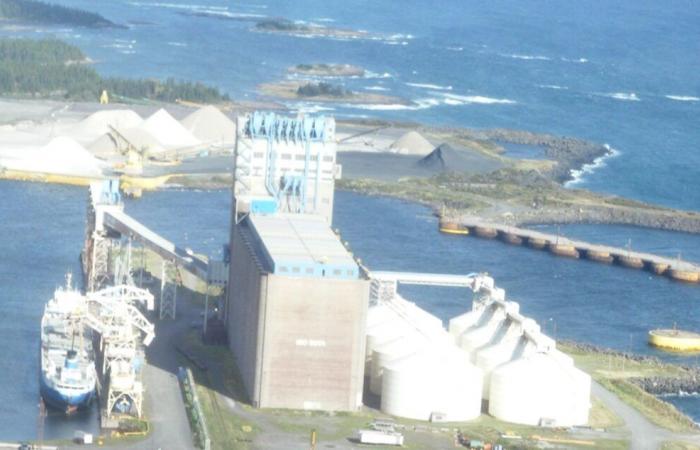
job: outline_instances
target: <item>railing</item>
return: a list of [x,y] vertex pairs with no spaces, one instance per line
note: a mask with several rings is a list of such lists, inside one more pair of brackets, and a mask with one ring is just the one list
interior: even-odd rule
[[191,370],[188,368],[180,367],[178,376],[180,381],[189,417],[194,428],[195,440],[198,447],[204,450],[210,450],[211,446],[211,441],[203,412],[200,404]]

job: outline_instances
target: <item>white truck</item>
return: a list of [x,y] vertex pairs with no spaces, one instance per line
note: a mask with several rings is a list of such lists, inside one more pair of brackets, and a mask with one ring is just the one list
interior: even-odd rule
[[404,438],[402,434],[397,432],[384,431],[365,429],[358,430],[358,439],[361,444],[378,444],[402,446],[404,441]]

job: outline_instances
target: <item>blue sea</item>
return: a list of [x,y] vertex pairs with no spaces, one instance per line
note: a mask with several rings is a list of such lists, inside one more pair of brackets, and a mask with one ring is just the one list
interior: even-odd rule
[[[574,2],[493,1],[489,2],[446,0],[439,2],[357,0],[353,2],[268,0],[237,2],[213,0],[113,1],[63,0],[56,3],[98,11],[111,20],[130,25],[127,29],[91,30],[77,28],[33,27],[18,31],[0,27],[0,35],[64,38],[82,48],[103,75],[190,79],[213,84],[239,100],[257,100],[256,85],[286,78],[286,67],[301,63],[350,63],[367,69],[365,77],[331,80],[349,88],[401,97],[413,101],[413,105],[334,105],[290,102],[286,105],[295,110],[349,117],[377,117],[449,126],[514,128],[584,138],[609,145],[616,152],[579,172],[570,185],[680,208],[700,210],[700,5],[693,1],[643,2],[633,0]],[[417,204],[339,192],[334,221],[354,250],[371,268],[458,273],[487,271],[552,335],[645,354],[696,366],[698,358],[662,354],[646,346],[647,329],[674,326],[700,331],[700,287],[675,283],[645,272],[556,258],[547,254],[476,239],[439,235],[431,212]],[[78,188],[2,182],[0,186],[0,247],[6,251],[0,265],[5,313],[0,320],[0,348],[7,363],[0,375],[0,438],[30,438],[37,434],[38,329],[42,306],[68,270],[78,271],[77,260],[83,237],[86,192]],[[227,192],[165,191],[129,203],[126,209],[178,243],[216,255],[227,238],[229,198]],[[631,240],[631,247],[700,261],[700,236],[615,226],[575,225],[558,227],[561,234],[623,246]],[[365,39],[341,39],[260,33],[253,30],[256,19],[279,17],[337,28],[368,31]],[[469,307],[469,295],[458,290],[409,289],[405,294],[445,320]],[[700,421],[700,403],[695,396],[672,399],[684,410]],[[44,433],[64,437],[72,425],[52,417]],[[85,428],[94,427],[94,416],[83,419]]]

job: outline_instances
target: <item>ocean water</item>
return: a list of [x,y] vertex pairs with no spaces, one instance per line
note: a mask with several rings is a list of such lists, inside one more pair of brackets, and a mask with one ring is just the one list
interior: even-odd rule
[[[630,0],[554,3],[503,1],[487,2],[446,0],[438,4],[414,1],[298,2],[255,0],[242,3],[218,0],[114,1],[62,0],[56,3],[99,11],[116,22],[131,24],[129,29],[93,30],[33,26],[21,31],[0,30],[0,35],[55,36],[80,46],[103,75],[191,78],[215,85],[239,99],[257,100],[256,85],[286,78],[286,67],[300,63],[329,62],[359,64],[369,72],[364,78],[333,80],[355,90],[368,90],[412,100],[415,105],[335,105],[289,102],[288,107],[346,117],[375,117],[471,127],[509,127],[585,138],[610,145],[617,155],[587,167],[571,185],[686,209],[700,209],[700,129],[697,125],[700,111],[700,40],[698,34],[700,7],[695,2],[673,0],[661,5]],[[695,365],[698,358],[667,355],[646,347],[647,329],[674,325],[700,331],[700,287],[675,283],[644,272],[563,259],[490,241],[439,235],[429,210],[411,203],[339,193],[334,221],[355,251],[371,268],[459,273],[487,270],[550,334]],[[36,432],[38,323],[42,307],[67,270],[75,271],[83,234],[85,190],[74,188],[1,182],[0,187],[0,246],[7,256],[0,262],[0,276],[7,313],[2,316],[0,349],[10,363],[0,375],[0,419],[0,438],[32,437]],[[126,209],[178,243],[216,256],[227,237],[229,195],[224,192],[169,191],[147,195]],[[560,226],[561,234],[636,248],[700,261],[700,236],[607,226]],[[277,16],[335,27],[369,31],[373,39],[306,38],[254,32],[254,19]],[[470,299],[458,290],[411,289],[405,293],[444,320],[464,310]],[[694,396],[673,400],[700,421],[700,404]],[[57,435],[73,434],[58,418],[45,431]],[[192,12],[205,12],[219,17],[194,17]],[[89,428],[94,422],[88,415],[80,425]]]

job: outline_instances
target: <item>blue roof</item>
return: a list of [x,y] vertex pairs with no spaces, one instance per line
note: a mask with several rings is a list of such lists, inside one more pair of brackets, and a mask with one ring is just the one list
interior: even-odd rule
[[359,278],[359,268],[352,255],[344,246],[338,237],[331,229],[323,216],[295,214],[275,214],[271,215],[252,215],[248,217],[250,227],[264,258],[272,273],[285,276],[354,279]]

